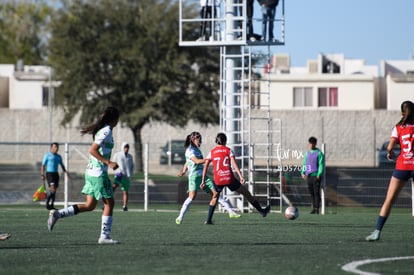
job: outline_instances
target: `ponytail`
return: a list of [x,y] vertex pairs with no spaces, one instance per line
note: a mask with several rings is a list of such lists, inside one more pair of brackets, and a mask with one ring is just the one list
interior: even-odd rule
[[414,123],[414,103],[410,101],[404,101],[401,105],[401,111],[402,117],[398,123],[396,124],[404,126],[402,125],[410,124]]
[[100,115],[98,120],[95,122],[87,125],[83,127],[80,131],[82,135],[87,134],[92,134],[94,139],[96,133],[102,128],[106,125],[112,122],[117,121],[118,121],[119,117],[119,111],[114,107],[107,107]]

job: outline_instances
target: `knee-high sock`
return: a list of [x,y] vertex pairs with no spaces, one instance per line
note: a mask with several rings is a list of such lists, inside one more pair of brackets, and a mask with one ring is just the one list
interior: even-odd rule
[[183,220],[184,216],[188,210],[192,202],[192,200],[189,196],[184,202],[181,208],[180,213],[178,217],[179,220]]
[[58,210],[58,218],[63,218],[73,216],[79,213],[79,209],[77,205],[73,205],[66,208]]
[[100,238],[105,238],[109,239],[112,227],[112,216],[102,216],[101,227],[101,233]]
[[236,214],[232,207],[232,206],[229,201],[224,198],[220,196],[219,195],[218,203],[219,201],[220,205],[224,207],[224,209],[228,211],[228,213],[232,214]]
[[387,219],[387,217],[379,216],[378,217],[376,227],[377,230],[381,231]]
[[57,192],[51,192],[51,204],[50,204],[53,209],[54,206],[55,199],[56,193]]
[[264,211],[261,206],[260,203],[256,200],[254,201],[253,201],[252,205],[260,212],[262,213]]
[[212,219],[215,209],[216,206],[214,204],[213,206],[209,205],[209,207],[207,221],[209,223],[213,222],[212,221]]
[[49,191],[47,193],[45,205],[47,209],[51,209],[51,204],[50,202],[52,198],[52,193],[53,192]]

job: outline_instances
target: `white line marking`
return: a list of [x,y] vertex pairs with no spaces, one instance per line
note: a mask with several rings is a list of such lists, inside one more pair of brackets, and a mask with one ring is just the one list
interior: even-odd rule
[[342,270],[353,273],[363,275],[381,275],[380,273],[368,272],[362,271],[358,269],[358,267],[363,265],[380,262],[394,261],[403,260],[407,260],[414,259],[414,256],[407,256],[403,257],[392,257],[388,258],[370,259],[358,261],[351,262],[347,264],[342,266]]

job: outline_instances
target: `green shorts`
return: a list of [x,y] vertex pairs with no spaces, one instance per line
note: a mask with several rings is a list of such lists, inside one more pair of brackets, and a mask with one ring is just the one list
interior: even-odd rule
[[103,173],[101,176],[97,177],[93,177],[89,175],[86,172],[85,177],[85,184],[82,190],[82,194],[89,195],[93,197],[97,200],[104,198],[108,199],[113,197],[113,190],[111,182],[107,173]]
[[121,186],[121,190],[127,192],[128,192],[130,185],[130,179],[128,177],[124,176],[119,180],[117,177],[114,177],[114,184],[120,186]]
[[[200,190],[200,185],[202,180],[202,176],[191,176],[193,177],[189,177],[188,188],[188,192]],[[207,193],[211,193],[211,190],[215,189],[215,185],[213,181],[210,178],[206,177],[205,186],[203,190]]]

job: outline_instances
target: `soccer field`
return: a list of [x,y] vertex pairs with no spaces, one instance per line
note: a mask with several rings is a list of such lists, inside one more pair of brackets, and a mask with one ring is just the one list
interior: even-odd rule
[[[179,206],[172,206],[169,211],[134,211],[134,205],[130,206],[131,211],[125,212],[115,210],[112,237],[123,242],[118,245],[98,245],[101,211],[97,210],[68,218],[59,220],[51,233],[47,229],[48,212],[41,206],[10,206],[2,205],[0,209],[0,231],[12,233],[12,237],[8,240],[0,242],[0,274],[206,274],[413,274],[414,266],[414,240],[413,219],[410,209],[394,209],[385,227],[380,242],[368,243],[363,238],[373,230],[376,220],[378,209],[361,208],[337,208],[335,214],[319,215],[310,215],[307,208],[299,208],[300,214],[299,219],[292,221],[286,220],[282,214],[271,213],[265,219],[256,213],[244,214],[238,219],[229,219],[226,214],[216,213],[214,219],[215,225],[204,225],[207,207],[203,205],[193,205],[182,224],[176,226],[175,221]],[[341,268],[347,264],[353,270],[367,273],[350,273]],[[357,261],[364,261],[360,266]]]

